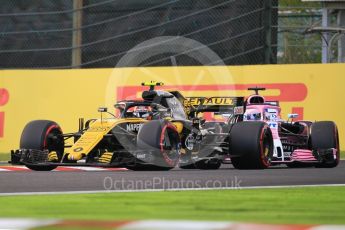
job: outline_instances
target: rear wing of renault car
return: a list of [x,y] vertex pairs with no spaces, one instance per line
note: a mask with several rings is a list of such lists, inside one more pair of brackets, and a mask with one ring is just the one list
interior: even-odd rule
[[243,115],[244,108],[243,110],[245,98],[243,97],[186,97],[184,103],[184,107],[188,109],[189,111],[189,115],[205,112],[226,113],[233,114],[242,113]]

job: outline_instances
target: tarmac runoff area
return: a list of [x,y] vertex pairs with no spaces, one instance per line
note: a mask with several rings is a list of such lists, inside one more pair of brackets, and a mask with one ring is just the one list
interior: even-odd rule
[[235,169],[230,165],[224,165],[220,170],[190,170],[174,169],[170,171],[157,171],[137,172],[124,169],[113,169],[73,167],[59,167],[56,171],[48,172],[39,172],[31,171],[23,167],[0,166],[0,195],[16,195],[80,193],[121,192],[151,191],[178,190],[199,190],[222,189],[243,189],[266,188],[274,188],[304,186],[341,186],[345,184],[345,161],[341,161],[338,167],[329,169],[325,168],[302,168],[292,169],[284,166],[278,167],[274,167],[264,170],[239,170]]

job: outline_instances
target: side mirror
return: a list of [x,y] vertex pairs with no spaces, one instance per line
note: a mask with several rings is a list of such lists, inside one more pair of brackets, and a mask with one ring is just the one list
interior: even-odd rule
[[297,114],[288,114],[288,119],[291,119],[298,118],[299,115]]
[[97,111],[102,113],[103,112],[107,112],[107,107],[100,107],[97,109],[99,110]]

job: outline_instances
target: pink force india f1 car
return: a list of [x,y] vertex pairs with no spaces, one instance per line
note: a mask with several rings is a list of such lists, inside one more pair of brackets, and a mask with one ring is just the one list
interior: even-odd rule
[[[311,166],[329,168],[336,167],[340,161],[339,139],[337,127],[333,121],[320,121],[316,122],[306,121],[292,121],[298,117],[298,114],[288,114],[288,122],[281,119],[281,108],[278,101],[266,101],[264,97],[259,95],[259,91],[265,90],[265,88],[255,88],[249,88],[249,90],[254,90],[255,94],[248,97],[244,105],[243,122],[239,122],[233,125],[231,133],[235,134],[240,133],[245,136],[250,137],[260,136],[261,146],[261,152],[259,160],[253,155],[255,147],[252,142],[249,142],[250,138],[245,138],[239,139],[240,135],[230,135],[232,145],[231,148],[233,154],[240,153],[238,157],[232,156],[231,159],[235,168],[258,168],[256,167],[266,168],[272,165],[285,164],[289,167],[304,167]],[[255,122],[259,126],[264,124],[267,128],[260,133],[253,133],[251,130],[253,126],[250,122]]]

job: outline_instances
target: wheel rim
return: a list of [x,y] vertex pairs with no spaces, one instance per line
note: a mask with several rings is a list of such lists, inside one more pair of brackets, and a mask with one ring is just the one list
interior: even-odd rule
[[270,166],[271,159],[271,155],[273,148],[272,135],[269,129],[266,127],[263,131],[261,135],[261,142],[262,144],[261,149],[261,153],[260,158],[261,156],[261,162],[263,163],[264,167],[266,167]]
[[49,152],[54,151],[56,151],[58,156],[59,160],[61,160],[64,150],[64,140],[62,136],[61,137],[62,132],[61,128],[57,125],[51,125],[47,130],[44,137],[43,148],[43,149],[47,149]]
[[336,157],[336,163],[337,165],[340,161],[340,149],[339,140],[339,136],[337,127],[335,127],[335,131],[336,143],[336,152],[337,150]]

